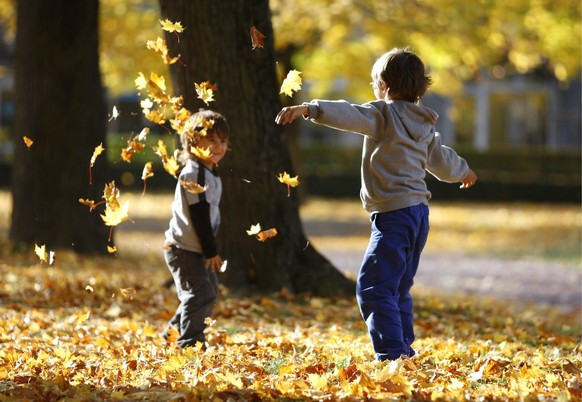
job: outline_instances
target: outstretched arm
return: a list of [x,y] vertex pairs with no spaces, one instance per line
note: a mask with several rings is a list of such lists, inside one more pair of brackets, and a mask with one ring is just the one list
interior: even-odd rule
[[292,122],[296,119],[300,117],[307,116],[309,115],[309,111],[307,105],[296,105],[292,106],[284,107],[277,115],[275,120],[277,124],[283,125],[288,124]]

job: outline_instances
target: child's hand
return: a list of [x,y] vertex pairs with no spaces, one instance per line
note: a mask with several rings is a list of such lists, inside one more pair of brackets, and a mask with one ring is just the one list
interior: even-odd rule
[[288,124],[292,122],[296,119],[305,115],[308,115],[309,111],[308,107],[305,105],[297,105],[293,106],[285,107],[278,113],[275,120],[277,124],[283,125]]
[[470,168],[469,171],[465,177],[461,180],[461,184],[460,188],[465,189],[466,189],[473,186],[477,180],[477,176]]
[[223,263],[223,262],[222,258],[218,255],[215,256],[210,258],[206,258],[205,264],[205,268],[210,271],[215,272],[219,271]]

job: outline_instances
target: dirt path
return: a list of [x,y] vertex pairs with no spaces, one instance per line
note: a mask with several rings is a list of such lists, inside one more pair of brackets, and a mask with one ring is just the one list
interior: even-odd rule
[[[582,310],[582,271],[580,265],[566,264],[543,260],[517,260],[424,252],[416,279],[416,286],[444,293],[465,294],[553,306],[568,311]],[[340,270],[350,277],[355,278],[365,249],[367,227],[366,223],[349,223],[347,231],[345,222],[340,225],[329,222],[303,220],[306,233],[318,250]],[[163,242],[162,235],[167,225],[166,220],[148,219],[142,220],[133,225],[127,225],[120,229],[121,234],[126,230],[143,232],[148,238],[148,242],[155,244]],[[350,243],[344,238],[337,237],[340,232],[358,233],[358,241]],[[333,238],[331,242],[317,242],[325,238]],[[159,236],[156,241],[150,236]]]
[[[458,255],[442,255],[431,253],[425,253],[422,258],[420,267],[415,281],[417,286],[446,293],[470,294],[475,296],[492,297],[500,299],[555,306],[568,311],[582,308],[582,276],[580,267],[545,261],[514,260]],[[322,248],[319,250],[345,274],[355,278],[364,250],[357,252],[353,250],[341,251]]]

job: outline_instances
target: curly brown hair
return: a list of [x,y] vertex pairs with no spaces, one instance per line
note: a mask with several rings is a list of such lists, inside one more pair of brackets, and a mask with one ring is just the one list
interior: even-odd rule
[[388,89],[388,95],[392,98],[405,100],[415,103],[419,101],[423,96],[432,83],[432,79],[425,71],[425,66],[421,59],[408,48],[395,48],[390,51],[382,55],[375,63],[372,70],[372,78],[377,82],[384,82]]

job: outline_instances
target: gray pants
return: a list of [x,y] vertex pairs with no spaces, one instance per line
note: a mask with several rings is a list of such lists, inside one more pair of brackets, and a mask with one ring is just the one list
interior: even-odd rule
[[176,342],[183,348],[193,346],[198,342],[205,342],[204,331],[206,327],[205,320],[210,317],[217,297],[217,277],[215,272],[208,271],[204,266],[204,258],[201,254],[181,249],[171,245],[165,251],[165,260],[174,280],[180,304],[168,325],[177,329],[180,335]]

